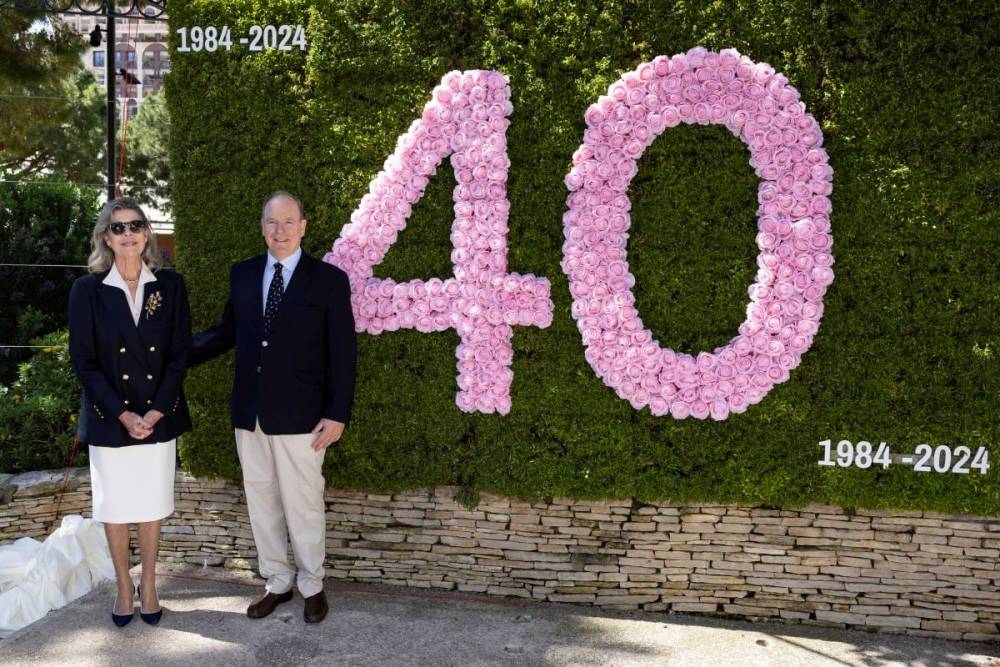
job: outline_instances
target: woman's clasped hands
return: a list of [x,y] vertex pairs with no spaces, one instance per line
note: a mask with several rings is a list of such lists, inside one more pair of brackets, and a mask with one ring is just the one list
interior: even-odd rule
[[134,412],[128,411],[123,412],[119,417],[119,419],[125,427],[131,437],[137,440],[142,440],[147,438],[152,434],[155,424],[162,418],[163,414],[156,409],[148,411],[143,417]]

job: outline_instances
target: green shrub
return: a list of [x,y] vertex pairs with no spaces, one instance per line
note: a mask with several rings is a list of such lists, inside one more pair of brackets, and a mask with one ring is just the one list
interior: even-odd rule
[[60,469],[72,463],[78,466],[87,464],[86,448],[81,448],[71,463],[69,458],[76,429],[76,422],[80,398],[80,388],[70,363],[67,345],[69,333],[61,331],[33,340],[32,344],[45,347],[19,366],[18,379],[9,386],[0,385],[0,471],[11,473],[43,469]]
[[[171,2],[171,28],[228,24],[237,38],[255,24],[305,24],[310,50],[251,52],[176,53],[167,85],[179,267],[189,283],[196,325],[214,324],[226,299],[229,265],[263,250],[258,225],[260,202],[273,189],[291,189],[307,202],[307,251],[325,253],[441,77],[451,69],[497,69],[510,77],[514,108],[509,131],[510,270],[551,280],[556,318],[549,329],[516,328],[512,411],[507,417],[463,414],[454,405],[456,333],[362,335],[355,418],[341,446],[327,457],[327,480],[337,486],[387,490],[446,483],[522,496],[627,497],[797,505],[816,500],[854,507],[904,507],[997,514],[1000,510],[999,476],[919,474],[903,466],[863,470],[818,467],[821,439],[887,441],[898,454],[923,443],[992,447],[999,457],[1000,333],[1000,131],[1000,14],[972,0],[938,3],[782,0],[747,3],[611,3],[559,0],[432,0],[416,3],[375,0],[178,2]],[[790,379],[745,413],[718,423],[655,417],[634,410],[601,382],[586,362],[561,268],[562,222],[570,157],[582,141],[584,110],[623,73],[659,54],[677,54],[699,44],[712,49],[731,47],[786,74],[822,125],[835,174],[832,217],[836,276],[816,341]],[[645,154],[629,194],[634,205],[629,254],[641,316],[663,345],[691,353],[726,343],[741,322],[755,267],[755,182],[743,144],[717,126],[668,129]],[[375,275],[401,280],[449,276],[453,175],[445,163]],[[181,445],[183,462],[194,474],[239,474],[226,407],[231,360],[224,359],[192,372],[188,386],[197,430]]]
[[[85,265],[90,250],[89,239],[96,216],[99,191],[45,180],[31,180],[18,183],[0,183],[0,264]],[[24,349],[2,346],[25,345],[33,338],[66,325],[69,291],[74,280],[86,271],[81,268],[0,266],[0,382],[11,382],[17,375],[18,363],[30,355]]]

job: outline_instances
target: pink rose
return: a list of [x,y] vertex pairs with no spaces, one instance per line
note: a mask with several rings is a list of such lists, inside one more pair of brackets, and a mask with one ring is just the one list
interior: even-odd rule
[[691,406],[691,410],[690,414],[697,419],[702,420],[706,419],[709,415],[710,411],[709,405],[700,400],[696,400]]
[[733,394],[728,396],[726,400],[727,405],[730,411],[734,413],[740,414],[746,411],[747,405],[747,400],[743,394]]
[[670,403],[670,412],[676,419],[684,419],[691,414],[691,410],[690,405],[681,400],[676,400]]

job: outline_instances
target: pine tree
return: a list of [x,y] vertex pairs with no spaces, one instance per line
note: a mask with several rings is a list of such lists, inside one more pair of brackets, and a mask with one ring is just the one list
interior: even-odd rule
[[[123,190],[144,204],[150,204],[161,210],[170,210],[170,166],[168,156],[169,114],[163,92],[145,97],[136,115],[127,126],[126,163],[122,180]],[[142,186],[133,189],[128,186]]]
[[0,11],[0,172],[18,178],[39,173],[54,173],[68,180],[91,182],[101,173],[102,121],[106,104],[94,79],[82,66],[83,39],[56,17],[40,13],[3,7]]

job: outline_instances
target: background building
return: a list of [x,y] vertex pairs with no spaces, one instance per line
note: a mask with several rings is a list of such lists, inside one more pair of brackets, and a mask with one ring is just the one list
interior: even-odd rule
[[[120,109],[127,112],[128,117],[133,117],[145,97],[159,92],[163,85],[163,75],[171,68],[167,43],[168,26],[165,13],[158,21],[121,18],[116,20],[115,70],[124,69],[139,80],[140,84],[126,84],[121,77],[117,77],[116,94]],[[103,40],[99,47],[88,47],[83,56],[85,67],[93,73],[100,84],[104,85],[106,77],[106,44]],[[96,26],[104,27],[106,21],[103,17],[67,15],[62,18],[78,34],[89,34]]]

